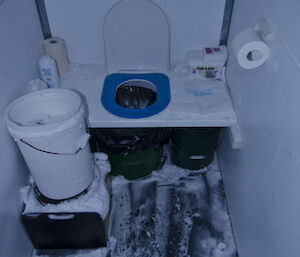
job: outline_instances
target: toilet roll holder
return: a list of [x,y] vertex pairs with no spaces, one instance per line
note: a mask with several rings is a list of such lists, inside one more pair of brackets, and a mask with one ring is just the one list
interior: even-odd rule
[[[257,20],[257,21],[253,27],[254,30],[259,34],[266,44],[270,45],[272,42],[276,40],[276,37],[273,31],[274,31],[271,25],[266,19],[262,18]],[[227,130],[232,149],[242,149],[243,147],[243,137],[241,128],[239,124],[237,123],[228,128]],[[255,58],[255,56],[252,57]]]
[[273,34],[273,29],[269,22],[266,19],[262,18],[258,20],[257,21],[255,25],[254,25],[253,29],[257,31],[265,42],[268,43],[269,43],[275,40],[276,38],[274,32]]

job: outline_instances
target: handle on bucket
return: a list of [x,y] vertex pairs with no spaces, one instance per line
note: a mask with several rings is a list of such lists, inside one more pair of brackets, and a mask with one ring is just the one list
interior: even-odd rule
[[84,149],[86,147],[89,140],[91,136],[91,135],[87,133],[83,134],[76,142],[74,148],[77,149]]
[[52,152],[40,149],[30,144],[22,139],[20,139],[21,142],[34,149],[41,152],[49,154],[58,155],[74,155],[78,153],[87,146],[87,144],[91,135],[87,133],[85,133],[76,141],[74,147],[72,148],[76,149],[75,151],[68,153],[60,153]]
[[74,219],[75,217],[75,215],[73,214],[57,213],[53,214],[48,214],[48,218],[52,220],[67,220]]

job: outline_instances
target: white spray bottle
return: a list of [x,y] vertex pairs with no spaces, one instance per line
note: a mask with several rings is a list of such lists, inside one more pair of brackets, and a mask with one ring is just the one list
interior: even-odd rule
[[51,58],[51,57],[47,55],[44,55],[40,58],[39,63],[40,71],[43,81],[47,83],[50,89],[51,88],[59,88],[60,86],[60,82],[57,68],[55,60]]

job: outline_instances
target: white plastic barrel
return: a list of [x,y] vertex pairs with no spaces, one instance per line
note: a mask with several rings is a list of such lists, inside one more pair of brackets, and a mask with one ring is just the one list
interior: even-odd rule
[[93,180],[94,176],[93,161],[88,142],[90,135],[86,132],[85,113],[83,104],[81,98],[76,92],[65,89],[45,89],[25,95],[17,99],[8,106],[6,110],[6,119],[9,132],[16,141],[29,168],[34,179],[36,185],[41,193],[48,198],[57,200],[66,199],[79,194],[87,188]]

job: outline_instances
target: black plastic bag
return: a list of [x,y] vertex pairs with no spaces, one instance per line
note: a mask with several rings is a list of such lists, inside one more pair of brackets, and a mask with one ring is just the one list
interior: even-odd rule
[[134,152],[138,150],[142,150],[150,148],[155,146],[164,144],[168,142],[170,135],[170,128],[119,128],[99,129],[94,128],[89,130],[92,136],[91,147],[93,152],[102,151],[106,151],[126,155]]
[[140,109],[145,108],[151,105],[156,101],[157,97],[157,93],[152,90],[151,89],[135,85],[134,82],[129,82],[119,87],[116,92],[116,97],[115,99],[118,104],[124,107],[132,109]]

